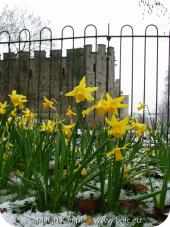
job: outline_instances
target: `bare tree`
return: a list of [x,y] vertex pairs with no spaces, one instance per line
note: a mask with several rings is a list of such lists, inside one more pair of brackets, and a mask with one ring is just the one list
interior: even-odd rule
[[150,14],[148,15],[154,14],[159,17],[163,16],[167,16],[169,20],[170,17],[168,9],[161,1],[157,0],[139,0],[139,5],[143,10],[143,15]]
[[[30,32],[30,36],[31,40],[35,40],[39,39],[40,30],[44,27],[45,27],[49,26],[50,22],[49,21],[45,22],[43,21],[41,17],[37,16],[32,13],[27,11],[28,10],[22,10],[16,7],[12,8],[10,8],[7,4],[2,11],[0,15],[0,33],[3,31],[8,31],[10,34],[10,38],[12,42],[19,41],[19,32],[23,29],[28,29]],[[27,31],[23,31],[20,37],[21,41],[29,39],[29,35]],[[16,52],[18,52],[18,45],[19,44],[15,43],[12,46],[12,50]],[[32,43],[31,46],[31,50],[35,49],[37,45],[37,43]],[[45,32],[43,33],[43,38],[46,38],[50,35]],[[25,42],[22,46],[22,50],[25,50],[27,46]],[[2,40],[2,36],[1,35],[0,40],[1,41]]]
[[[139,7],[143,8],[142,9],[143,17],[145,17],[145,15],[154,15],[159,18],[163,18],[163,16],[165,20],[164,29],[165,27],[167,31],[169,31],[170,23],[170,13],[168,9],[162,1],[156,0],[139,0]],[[163,118],[166,123],[167,121],[167,119],[170,123],[170,119],[168,120],[167,117],[169,112],[170,114],[170,111],[168,111],[168,108],[170,105],[168,105],[168,101],[170,101],[170,96],[168,99],[168,77],[170,77],[170,64],[168,67],[167,73],[165,80],[163,96],[161,98],[161,102],[159,105],[159,112],[162,113]]]

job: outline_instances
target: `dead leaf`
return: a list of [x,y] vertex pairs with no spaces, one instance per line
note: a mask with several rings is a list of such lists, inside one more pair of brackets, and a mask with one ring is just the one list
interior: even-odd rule
[[101,208],[101,204],[100,199],[93,200],[91,199],[87,199],[83,200],[80,200],[76,201],[75,208],[76,211],[80,211],[83,214],[92,214],[100,212]]
[[132,183],[131,186],[132,184],[132,189],[134,193],[134,194],[141,193],[146,193],[148,191],[148,187],[146,185],[138,183]]
[[161,222],[165,221],[168,216],[169,215],[164,214],[164,212],[160,209],[156,207],[152,207],[154,208],[144,208],[143,211],[144,211],[146,215],[159,221],[163,221]]
[[140,206],[138,202],[136,200],[132,199],[133,200],[122,200],[122,208],[123,208],[127,210],[128,210],[134,214],[138,214],[140,211]]
[[7,209],[5,208],[0,208],[0,213],[8,212],[7,211]]
[[128,183],[130,182],[126,183],[127,184],[123,185],[123,189],[128,191],[131,190],[135,193],[133,194],[142,193],[146,193],[148,191],[148,187],[146,185],[138,183]]

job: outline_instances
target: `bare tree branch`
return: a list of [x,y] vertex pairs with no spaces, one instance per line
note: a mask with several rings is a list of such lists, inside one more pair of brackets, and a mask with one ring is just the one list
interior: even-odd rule
[[[5,31],[5,30],[9,32],[11,37],[11,41],[13,42],[15,41],[19,41],[19,32],[24,29],[28,29],[30,32],[31,36],[31,40],[34,40],[39,39],[40,30],[44,27],[45,27],[49,26],[50,22],[44,22],[39,16],[35,16],[33,13],[29,12],[26,10],[22,10],[15,7],[11,9],[7,4],[2,11],[1,15],[0,16],[0,32]],[[29,37],[27,32],[26,31],[21,34],[20,41],[28,40]],[[18,52],[19,45],[15,43],[15,44],[12,45],[12,51],[17,52]],[[38,44],[32,42],[31,47],[31,51],[32,51],[38,47]],[[26,43],[23,43],[21,51],[22,50],[26,50]],[[43,34],[43,38],[47,38],[48,37],[48,33],[44,33],[46,34]]]

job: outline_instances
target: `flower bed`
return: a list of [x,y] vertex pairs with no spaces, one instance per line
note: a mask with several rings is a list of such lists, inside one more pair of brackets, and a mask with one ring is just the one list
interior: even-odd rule
[[[26,105],[28,101],[24,95],[18,94],[14,91],[9,95],[10,103],[5,102],[0,104],[0,189],[3,196],[10,195],[6,210],[1,200],[1,211],[5,216],[6,211],[11,210],[19,215],[20,210],[27,206],[27,214],[31,212],[50,212],[49,215],[54,214],[59,215],[63,209],[70,212],[70,217],[82,214],[86,223],[91,224],[95,223],[96,218],[100,216],[116,218],[122,216],[127,216],[131,220],[135,217],[141,218],[143,224],[149,222],[149,218],[154,218],[158,224],[167,218],[167,211],[169,203],[167,198],[169,187],[168,183],[170,178],[169,174],[170,170],[170,149],[168,145],[165,141],[167,131],[169,126],[164,126],[162,122],[156,124],[152,118],[150,118],[151,124],[150,128],[135,117],[126,116],[120,120],[119,111],[122,108],[127,108],[128,104],[122,104],[124,96],[117,98],[112,98],[108,92],[105,99],[103,94],[99,100],[93,98],[91,93],[97,91],[98,87],[86,87],[86,77],[83,77],[79,84],[70,92],[65,95],[75,97],[76,104],[74,108],[69,106],[65,117],[58,113],[57,104],[55,100],[49,100],[44,96],[43,108],[50,109],[54,114],[54,118],[43,120],[29,109]],[[26,199],[33,196],[33,201],[16,209],[17,206],[14,201],[21,199]],[[98,121],[93,125],[88,120],[90,115],[96,114]],[[146,105],[139,103],[138,111],[145,109],[150,113]],[[83,198],[83,194],[88,194],[88,198]],[[13,205],[10,205],[9,201],[13,201]],[[155,185],[159,179],[159,185]]]

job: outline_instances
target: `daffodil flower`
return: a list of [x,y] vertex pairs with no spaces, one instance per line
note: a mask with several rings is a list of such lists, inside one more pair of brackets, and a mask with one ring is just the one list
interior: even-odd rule
[[72,134],[72,130],[75,125],[76,124],[64,125],[64,123],[62,129],[64,134],[66,137],[70,137]]
[[18,124],[19,128],[21,128],[25,129],[26,125],[26,123],[23,116],[19,119]]
[[95,105],[87,109],[82,111],[83,118],[84,117],[88,115],[95,109]]
[[94,223],[94,218],[93,217],[88,215],[86,219],[85,220],[85,224],[89,225],[93,225]]
[[83,168],[81,172],[82,177],[83,176],[86,176],[87,174],[87,169],[85,168]]
[[139,106],[137,107],[138,111],[139,111],[145,108],[145,104],[144,104],[140,102],[139,101]]
[[12,117],[8,117],[7,120],[7,122],[10,126],[12,119]]
[[115,159],[116,161],[120,161],[124,159],[123,158],[121,151],[121,148],[116,148],[114,149]]
[[117,116],[118,116],[118,108],[128,108],[128,104],[124,104],[120,103],[125,99],[125,96],[123,96],[116,98],[113,99],[107,91],[106,98],[107,99],[106,106],[106,110],[109,114],[113,114]]
[[69,117],[75,116],[78,115],[74,112],[73,111],[71,108],[71,107],[70,105],[65,115]]
[[121,151],[122,150],[126,149],[128,144],[126,144],[126,145],[120,148],[118,147],[114,148],[113,150],[106,153],[106,157],[110,157],[114,155],[115,155],[115,159],[116,161],[120,161],[124,159],[123,158]]
[[97,87],[86,87],[86,77],[84,76],[80,82],[78,86],[77,86],[71,91],[67,93],[66,92],[66,96],[72,96],[76,98],[76,102],[79,103],[85,100],[93,101],[94,99],[94,97],[90,94],[93,92],[97,90],[99,88]]
[[25,111],[21,111],[24,113],[24,118],[27,124],[32,123],[35,115],[33,112],[31,112],[27,107]]
[[3,102],[5,103],[0,103],[0,115],[2,115],[6,113],[6,108],[8,105],[7,106],[7,101]]
[[134,119],[132,123],[132,127],[135,129],[135,133],[137,137],[141,137],[143,133],[147,131],[147,127],[146,124],[139,123],[138,120],[139,119]]
[[44,108],[49,108],[54,109],[56,108],[52,105],[54,105],[54,101],[51,101],[44,96],[44,100],[43,105]]
[[129,117],[129,116],[126,117],[122,120],[120,121],[119,122],[113,114],[111,120],[109,120],[106,116],[105,119],[106,123],[110,126],[111,126],[111,129],[109,131],[109,135],[113,135],[114,136],[117,138],[121,138],[126,132],[126,131],[131,129],[131,126],[128,125]]
[[12,103],[15,107],[19,107],[19,109],[23,109],[24,107],[24,103],[27,102],[26,97],[27,96],[21,95],[16,93],[16,90],[13,90],[11,94],[12,95],[9,95],[10,98]]
[[48,133],[56,132],[57,130],[58,125],[57,122],[53,121],[48,119],[47,122],[43,122],[43,124],[41,126],[41,131],[44,131]]
[[16,117],[17,115],[17,109],[15,107],[14,110],[12,110],[10,114],[12,117]]
[[5,152],[3,155],[3,160],[6,161],[8,160],[9,156],[9,152]]
[[106,100],[103,99],[103,92],[102,95],[100,99],[97,103],[97,104],[94,105],[85,110],[82,111],[83,118],[84,117],[88,115],[95,109],[96,109],[99,116],[103,116],[106,112]]
[[95,109],[96,107],[97,113],[99,116],[104,116],[107,110],[106,106],[107,102],[107,101],[103,99],[103,93],[100,99],[97,103]]

